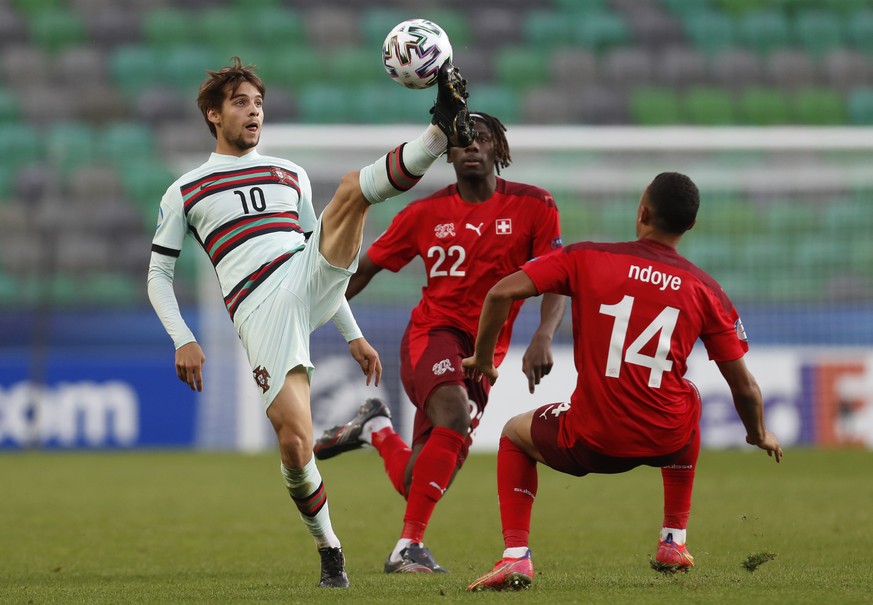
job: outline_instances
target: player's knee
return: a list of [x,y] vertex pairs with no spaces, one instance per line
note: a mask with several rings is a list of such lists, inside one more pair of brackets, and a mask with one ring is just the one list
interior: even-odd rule
[[278,444],[283,462],[290,468],[303,468],[309,461],[312,457],[313,440],[311,436],[288,429],[284,429],[277,432]]
[[428,405],[428,415],[434,426],[443,427],[457,432],[466,435],[469,430],[471,423],[469,404],[465,396],[461,397],[443,394],[442,396],[433,396]]

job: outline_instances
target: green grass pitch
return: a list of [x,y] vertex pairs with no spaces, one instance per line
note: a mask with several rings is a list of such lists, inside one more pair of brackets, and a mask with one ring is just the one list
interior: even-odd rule
[[641,468],[623,475],[572,478],[541,467],[539,493],[534,509],[531,543],[536,571],[534,587],[524,593],[465,593],[464,586],[491,567],[502,551],[495,483],[495,456],[473,455],[435,512],[425,541],[450,574],[437,576],[386,576],[381,568],[400,531],[404,504],[384,475],[380,458],[371,451],[355,452],[319,464],[328,490],[334,526],[343,541],[352,587],[345,591],[317,589],[318,556],[283,487],[277,455],[173,452],[101,453],[6,453],[0,456],[0,603],[31,605],[75,603],[235,604],[240,603],[484,603],[735,604],[873,603],[873,452],[858,450],[790,450],[778,467],[765,453],[749,450],[702,452],[688,537],[698,565],[689,575],[664,576],[650,569],[661,521],[661,489],[658,469]]

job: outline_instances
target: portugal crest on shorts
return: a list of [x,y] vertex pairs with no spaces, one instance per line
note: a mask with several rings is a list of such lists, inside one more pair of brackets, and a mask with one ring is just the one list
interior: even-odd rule
[[262,393],[266,393],[270,387],[269,383],[270,375],[268,371],[263,366],[259,366],[253,370],[253,376],[255,381],[257,385],[262,391]]

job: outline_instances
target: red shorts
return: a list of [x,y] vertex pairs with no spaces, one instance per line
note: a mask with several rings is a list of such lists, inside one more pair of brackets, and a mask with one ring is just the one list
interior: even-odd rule
[[439,387],[447,385],[460,385],[466,389],[470,405],[471,427],[459,457],[459,467],[467,456],[473,433],[478,425],[487,403],[490,386],[486,381],[473,381],[466,378],[462,372],[461,360],[473,354],[474,340],[464,331],[447,327],[425,330],[410,325],[404,334],[401,345],[401,380],[408,397],[416,408],[413,429],[412,445],[421,444],[427,440],[433,428],[426,411],[431,394]]
[[696,460],[688,460],[689,456],[696,458],[696,453],[690,456],[690,452],[699,452],[699,425],[695,422],[689,441],[677,451],[663,455],[647,457],[618,457],[606,455],[593,449],[580,439],[570,447],[562,446],[559,437],[563,429],[567,411],[571,408],[569,403],[555,403],[538,408],[534,413],[531,424],[531,437],[534,444],[549,467],[564,473],[576,476],[583,476],[590,473],[607,474],[623,473],[639,466],[662,467],[677,464],[685,465],[696,464]]

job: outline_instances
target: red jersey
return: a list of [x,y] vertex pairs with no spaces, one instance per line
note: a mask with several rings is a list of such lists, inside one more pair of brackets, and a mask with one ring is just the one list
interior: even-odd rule
[[[503,277],[516,271],[528,260],[547,253],[561,246],[558,210],[551,195],[543,189],[497,178],[496,192],[487,200],[479,203],[464,202],[455,183],[425,198],[412,202],[396,215],[390,226],[369,248],[368,255],[379,267],[397,272],[418,255],[423,259],[427,278],[420,303],[411,312],[411,327],[427,330],[439,327],[455,327],[475,338],[482,304],[489,289]],[[513,308],[500,334],[494,360],[502,360],[508,346],[513,322],[521,306],[520,301]]]
[[539,292],[554,292],[571,296],[574,353],[577,381],[567,416],[568,431],[560,437],[567,447],[580,438],[597,451],[620,457],[653,456],[677,451],[687,442],[699,415],[693,386],[683,378],[687,368],[687,358],[698,338],[702,339],[711,360],[729,361],[741,358],[749,348],[737,311],[719,285],[709,276],[669,247],[644,238],[640,241],[610,244],[585,242],[567,246],[563,250],[528,263],[523,268]]

